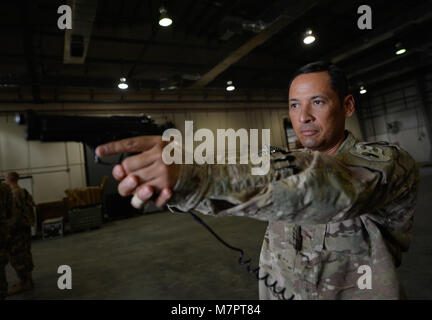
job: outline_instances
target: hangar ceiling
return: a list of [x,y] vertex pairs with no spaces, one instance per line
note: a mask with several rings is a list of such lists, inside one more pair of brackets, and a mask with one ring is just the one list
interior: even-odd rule
[[[263,1],[251,0],[184,0],[180,1],[142,0],[74,0],[69,2],[74,9],[72,34],[80,27],[86,44],[82,61],[67,60],[67,50],[72,40],[70,32],[57,28],[58,8],[67,1],[45,0],[29,1],[1,2],[0,9],[0,31],[2,42],[0,49],[0,101],[29,102],[33,103],[61,101],[64,92],[84,93],[91,102],[100,92],[120,96],[147,94],[159,96],[197,92],[203,97],[215,92],[226,95],[263,93],[269,95],[279,91],[285,94],[290,74],[304,64],[321,59],[333,60],[346,70],[354,87],[382,82],[387,79],[431,68],[431,38],[426,36],[432,28],[432,13],[430,1],[399,1],[390,3],[382,0],[370,1],[373,25],[371,30],[360,30],[357,25],[358,16],[357,10],[363,1],[318,0],[298,1],[274,0]],[[158,22],[162,5],[174,22],[167,28],[159,26]],[[317,40],[308,46],[301,41],[308,27],[316,34]],[[126,77],[129,87],[123,92],[117,87],[120,77]],[[407,50],[406,54],[395,56],[396,43],[401,43]],[[233,81],[237,90],[229,93],[225,90],[227,81]]]

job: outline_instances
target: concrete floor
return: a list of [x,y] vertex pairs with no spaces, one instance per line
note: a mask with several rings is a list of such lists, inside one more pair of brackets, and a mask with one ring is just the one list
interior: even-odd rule
[[[107,223],[97,230],[67,235],[63,238],[52,240],[34,240],[33,245],[35,289],[7,299],[201,299],[258,299],[257,281],[241,267],[237,264],[238,254],[224,247],[189,216],[164,212],[145,215]],[[432,299],[432,211],[432,168],[424,166],[421,170],[421,181],[418,205],[414,227],[414,239],[410,250],[405,256],[400,272],[409,299]],[[242,248],[257,264],[262,240],[266,224],[252,219],[233,217],[225,218],[203,217],[229,244]],[[57,268],[61,265],[69,265],[72,269],[72,290],[59,290],[57,286]],[[10,284],[15,283],[17,278],[12,268],[8,265],[7,273]]]
[[432,167],[424,167],[420,169],[420,187],[418,197],[417,207],[414,219],[413,238],[410,250],[404,255],[404,259],[400,268],[400,275],[409,299],[432,299],[432,208]]
[[[35,268],[34,273],[35,290],[20,295],[9,297],[9,299],[201,299],[258,299],[257,281],[237,264],[238,254],[226,248],[188,215],[182,215],[163,212],[134,217],[104,224],[100,229],[68,235],[60,239],[33,241],[32,245]],[[257,263],[262,239],[267,224],[247,218],[232,217],[224,218],[204,217],[214,230],[232,245],[240,247]],[[61,265],[69,265],[72,270],[72,290],[58,290],[57,285],[57,268]],[[12,268],[7,266],[8,283],[15,283],[17,278]]]

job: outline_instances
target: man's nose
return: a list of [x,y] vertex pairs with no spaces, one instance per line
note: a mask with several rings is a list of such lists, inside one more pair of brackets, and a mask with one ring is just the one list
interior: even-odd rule
[[305,105],[301,110],[299,120],[302,123],[308,123],[313,121],[314,119],[314,118],[311,112],[310,107],[309,105]]

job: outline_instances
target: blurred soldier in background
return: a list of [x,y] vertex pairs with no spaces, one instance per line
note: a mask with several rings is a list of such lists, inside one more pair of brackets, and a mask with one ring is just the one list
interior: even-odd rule
[[6,266],[8,261],[7,256],[7,249],[8,227],[7,223],[8,219],[12,216],[12,209],[13,203],[11,190],[7,185],[0,182],[0,300],[3,300],[7,295],[7,290],[8,286],[6,278],[5,266]]
[[9,220],[9,234],[8,253],[11,265],[15,270],[21,282],[11,287],[8,291],[9,296],[10,295],[33,289],[32,271],[34,266],[31,251],[31,227],[35,222],[33,209],[34,205],[32,197],[26,190],[19,187],[18,183],[19,175],[15,172],[11,172],[5,175],[5,181],[10,187],[12,191],[14,208],[12,216]]

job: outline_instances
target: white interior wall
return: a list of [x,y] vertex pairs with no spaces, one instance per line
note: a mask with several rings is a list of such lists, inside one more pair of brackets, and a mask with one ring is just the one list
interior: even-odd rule
[[[371,97],[364,97],[362,104],[365,108],[363,114],[363,122],[365,129],[366,139],[369,141],[386,141],[398,145],[408,152],[418,162],[426,162],[430,161],[431,149],[430,138],[425,126],[424,115],[421,110],[421,100],[416,88],[414,80],[409,80],[404,82],[399,82],[375,92],[371,92]],[[387,123],[399,122],[399,131],[393,134],[387,127]]]
[[85,169],[82,145],[74,142],[60,143],[42,143],[35,141],[26,141],[25,136],[24,127],[14,124],[12,116],[0,116],[0,171],[2,175],[9,171],[16,171],[23,177],[29,177],[19,181],[20,185],[24,187],[33,194],[34,199],[36,203],[40,203],[60,200],[65,197],[64,190],[72,188],[80,188],[86,186],[85,175]]

